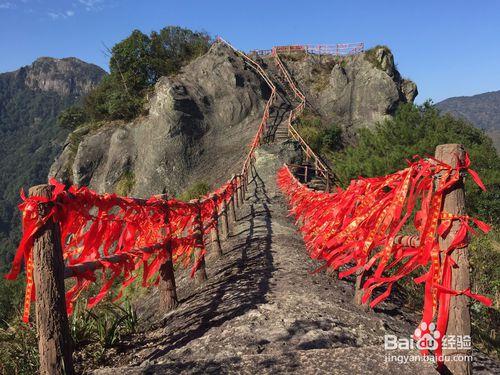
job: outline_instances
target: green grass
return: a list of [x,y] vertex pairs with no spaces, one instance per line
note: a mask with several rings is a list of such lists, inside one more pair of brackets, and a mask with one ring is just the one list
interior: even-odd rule
[[211,189],[210,185],[205,182],[201,181],[195,183],[189,187],[189,188],[179,195],[178,199],[187,202],[193,199],[197,199],[202,197],[207,194],[211,191]]
[[380,49],[384,50],[389,53],[391,52],[389,48],[390,47],[388,47],[384,45],[378,45],[366,51],[365,52],[365,58],[375,67],[380,70],[383,70],[383,68],[380,61],[376,58],[377,51],[382,50]]
[[121,196],[126,196],[130,194],[135,184],[135,177],[134,173],[130,171],[127,171],[123,173],[123,174],[116,184],[115,189],[116,194],[117,194]]

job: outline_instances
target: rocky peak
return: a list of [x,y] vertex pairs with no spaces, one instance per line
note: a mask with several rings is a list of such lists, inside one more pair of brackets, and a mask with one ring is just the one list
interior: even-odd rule
[[[329,122],[343,126],[349,138],[354,137],[358,129],[362,127],[372,127],[378,122],[393,115],[398,106],[403,103],[413,102],[418,93],[416,83],[402,77],[396,67],[392,52],[386,46],[378,46],[356,55],[342,57],[325,55],[289,56],[283,55],[282,59],[301,89],[305,94],[314,110]],[[270,67],[274,66],[272,58],[264,58],[265,63]]]
[[[200,181],[216,187],[237,172],[260,122],[263,109],[270,92],[266,82],[224,43],[215,43],[206,54],[193,61],[174,76],[163,77],[157,82],[148,102],[149,114],[128,123],[104,125],[100,128],[82,127],[70,138],[64,151],[52,166],[50,175],[61,180],[91,187],[101,192],[113,192],[126,181],[129,189],[122,194],[145,197],[164,192],[175,194]],[[355,135],[356,129],[374,124],[393,114],[399,104],[413,100],[417,92],[413,82],[402,79],[394,64],[394,58],[389,49],[376,50],[343,58],[332,56],[283,56],[283,61],[315,110],[328,123],[342,125],[348,136]],[[261,59],[255,55],[276,85],[281,86],[273,58],[269,56]],[[286,118],[287,102],[278,102],[272,109],[274,127]],[[281,88],[279,97],[288,95]]]
[[26,86],[34,90],[49,91],[55,92],[62,96],[81,96],[89,92],[106,74],[103,69],[93,64],[86,63],[74,57],[60,59],[48,57],[41,57],[35,61],[29,66],[25,67],[17,72],[24,78],[24,82]]

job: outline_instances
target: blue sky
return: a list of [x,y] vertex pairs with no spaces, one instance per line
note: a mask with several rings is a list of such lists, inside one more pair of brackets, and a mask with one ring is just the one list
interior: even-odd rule
[[492,0],[473,1],[451,0],[392,1],[330,0],[306,1],[284,0],[241,0],[205,1],[183,0],[0,0],[0,72],[15,70],[41,56],[65,57],[74,56],[107,68],[107,58],[104,53],[104,46],[111,46],[125,37],[134,29],[150,32],[168,25],[179,25],[220,35],[241,49],[246,50],[272,47],[277,44],[363,42],[369,47],[378,44],[386,44],[393,50],[400,72],[417,83],[420,92],[418,103],[430,98],[436,102],[451,96],[470,95],[488,91],[500,90],[500,1]]

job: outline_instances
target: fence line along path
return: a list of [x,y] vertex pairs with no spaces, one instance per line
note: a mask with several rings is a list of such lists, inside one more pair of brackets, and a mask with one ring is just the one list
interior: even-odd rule
[[[467,171],[482,186],[476,174],[471,170],[467,154],[457,145],[440,145],[434,161],[426,161],[388,176],[352,182],[348,189],[331,191],[337,182],[333,171],[300,135],[295,126],[297,119],[309,103],[280,55],[288,53],[331,54],[346,55],[362,52],[364,45],[315,46],[278,46],[270,52],[280,79],[294,97],[287,100],[299,103],[286,116],[283,124],[302,151],[303,163],[284,167],[279,174],[279,182],[305,240],[304,245],[288,216],[285,197],[278,192],[275,179],[280,165],[298,157],[286,145],[264,145],[269,140],[271,107],[277,105],[278,97],[275,82],[258,62],[219,38],[218,42],[227,44],[264,80],[271,92],[240,172],[207,196],[188,202],[181,202],[164,195],[151,197],[147,200],[98,194],[86,188],[67,187],[56,182],[32,189],[22,205],[24,235],[8,278],[16,278],[25,262],[27,279],[24,319],[28,321],[31,301],[36,300],[41,374],[74,374],[67,316],[80,293],[94,283],[96,271],[106,276],[100,291],[87,301],[90,309],[111,292],[111,285],[120,279],[123,289],[140,276],[143,286],[159,286],[161,316],[168,312],[164,327],[125,340],[123,354],[110,360],[114,367],[96,373],[115,373],[117,368],[132,373],[136,370],[156,373],[205,372],[211,369],[253,373],[257,370],[276,372],[287,371],[348,373],[395,372],[400,364],[385,361],[381,347],[383,335],[388,331],[409,336],[413,326],[382,311],[392,308],[385,299],[390,296],[392,284],[421,265],[429,265],[428,273],[418,278],[426,283],[425,305],[422,320],[428,326],[434,320],[442,333],[471,334],[467,298],[475,298],[486,304],[490,302],[487,298],[473,294],[469,288],[466,247],[468,222],[487,232],[487,225],[464,214],[462,172]],[[401,234],[401,228],[416,207],[414,197],[426,191],[425,202],[417,213],[415,233],[409,236]],[[336,269],[345,265],[352,267],[337,276],[356,278],[355,289],[348,281],[334,281],[330,274],[310,274],[313,269]],[[451,363],[438,360],[440,366],[458,374],[470,373],[470,361]],[[176,279],[175,263],[190,267],[191,283],[185,278]],[[427,363],[412,363],[407,369],[420,373],[433,373],[433,367]],[[401,269],[388,278],[384,271],[395,266],[394,260],[408,259]],[[375,316],[363,309],[373,296],[370,306],[381,305],[382,314]],[[313,190],[307,185],[313,177],[322,181],[321,190]],[[65,294],[64,278],[73,278],[74,284]],[[442,353],[441,336],[431,354]],[[355,303],[347,304],[351,294],[356,294]],[[421,184],[414,183],[423,176],[427,178]]]

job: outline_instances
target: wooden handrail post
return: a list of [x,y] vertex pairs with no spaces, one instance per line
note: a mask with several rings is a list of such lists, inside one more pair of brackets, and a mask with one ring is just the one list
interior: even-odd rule
[[223,197],[222,201],[221,210],[221,229],[222,239],[225,240],[228,238],[229,231],[228,214],[228,213],[226,201]]
[[196,206],[197,208],[194,226],[195,247],[194,252],[195,260],[200,262],[199,266],[195,274],[195,282],[198,286],[207,280],[207,276],[205,264],[205,258],[203,252],[205,247],[204,243],[203,224],[201,212],[201,203],[199,199]]
[[242,177],[243,176],[239,175],[237,177],[237,191],[240,204],[240,206],[244,204],[243,192],[242,185]]
[[236,225],[236,220],[237,220],[235,208],[235,193],[231,194],[229,201],[229,220],[232,226]]
[[[447,336],[453,335],[462,337],[471,335],[471,328],[469,302],[468,298],[464,295],[450,296],[449,315],[446,333]],[[458,267],[452,267],[452,278],[451,289],[458,290],[464,290],[470,288],[469,262],[468,255],[468,246],[453,250],[451,257]],[[466,359],[472,354],[470,348],[463,349],[443,349],[443,354],[445,357],[444,365],[451,374],[471,374],[471,362]],[[456,184],[446,191],[442,201],[443,212],[455,215],[465,215],[465,196],[463,179],[461,177]],[[445,163],[456,168],[458,160],[463,163],[466,154],[463,146],[458,144],[445,144],[437,146],[435,153],[436,159]],[[439,245],[442,252],[446,251],[455,237],[460,225],[459,220],[453,220],[450,230],[444,236],[439,238]],[[464,359],[461,361],[449,361],[453,354],[461,354]]]
[[[176,287],[175,276],[172,257],[172,250],[171,241],[169,240],[165,249],[169,257],[160,268],[159,273],[160,277],[159,288],[159,296],[161,309],[166,312],[171,310],[178,306],[178,299],[176,291]],[[171,237],[171,229],[169,223],[169,213],[168,201],[167,203],[165,219],[167,235]],[[168,198],[166,194],[161,196],[166,202]]]
[[162,310],[166,312],[171,310],[177,307],[179,303],[176,291],[176,286],[174,269],[173,265],[171,244],[169,240],[166,251],[168,252],[170,256],[160,268],[159,272],[160,276],[159,291],[160,289],[160,305]]
[[364,293],[362,287],[365,281],[366,277],[366,272],[363,268],[357,272],[357,274],[355,284],[355,289],[353,301],[355,305],[356,305],[363,310],[367,310],[369,309],[369,305],[368,301],[365,303],[362,302],[362,298]]
[[233,194],[235,201],[235,207],[238,208],[240,207],[240,202],[238,193],[238,189],[237,176],[235,175],[233,175],[232,180],[231,178],[233,189]]
[[[33,246],[33,276],[36,293],[36,321],[38,333],[38,343],[40,362],[39,371],[41,375],[61,375],[74,374],[72,355],[73,351],[73,343],[70,333],[66,307],[64,277],[64,265],[59,228],[51,218],[37,233]],[[29,188],[29,197],[39,196],[50,199],[52,192],[52,187],[48,185],[40,185]],[[41,215],[47,215],[46,209],[40,204],[39,209]]]
[[218,258],[219,257],[223,255],[220,240],[218,226],[219,217],[218,212],[218,198],[215,194],[213,197],[214,207],[212,215],[212,219],[214,223],[211,233],[212,249]]

